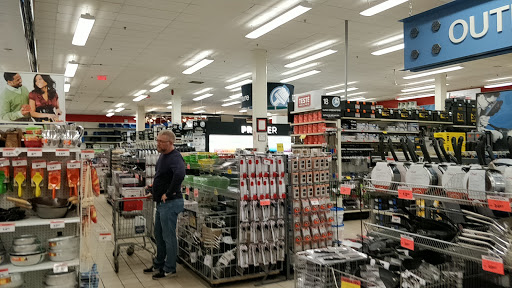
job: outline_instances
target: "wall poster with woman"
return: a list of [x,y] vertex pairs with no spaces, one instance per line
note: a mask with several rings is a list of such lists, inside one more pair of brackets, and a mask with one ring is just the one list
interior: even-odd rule
[[0,122],[60,122],[65,121],[65,105],[64,76],[59,74],[24,72],[0,72],[3,78],[0,82]]

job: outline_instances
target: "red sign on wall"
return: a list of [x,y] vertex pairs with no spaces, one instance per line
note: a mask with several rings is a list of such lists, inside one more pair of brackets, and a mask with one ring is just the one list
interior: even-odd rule
[[306,95],[298,97],[297,102],[298,100],[298,107],[301,108],[307,107],[311,106],[311,95],[309,94],[307,95]]

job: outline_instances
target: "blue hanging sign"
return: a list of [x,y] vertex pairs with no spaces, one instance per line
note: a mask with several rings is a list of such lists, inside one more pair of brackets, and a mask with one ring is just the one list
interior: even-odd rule
[[404,41],[405,45],[404,56],[404,62],[405,70],[419,71],[495,56],[512,52],[512,0],[458,0],[402,20],[404,27]]

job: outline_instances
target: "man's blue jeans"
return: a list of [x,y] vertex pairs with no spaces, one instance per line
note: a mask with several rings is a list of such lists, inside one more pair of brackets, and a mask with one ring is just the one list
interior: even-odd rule
[[154,232],[156,240],[157,250],[157,255],[153,262],[153,266],[155,269],[162,270],[167,273],[172,273],[176,272],[177,249],[178,251],[177,242],[176,227],[178,214],[184,210],[184,202],[183,197],[179,199],[171,200],[167,200],[166,203],[157,203]]

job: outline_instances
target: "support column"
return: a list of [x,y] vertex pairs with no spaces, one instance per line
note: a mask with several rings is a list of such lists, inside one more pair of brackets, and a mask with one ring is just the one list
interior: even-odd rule
[[182,114],[181,110],[182,106],[182,102],[181,95],[172,95],[171,100],[172,98],[172,111],[171,109],[172,115],[172,124],[179,124],[181,127],[182,125]]
[[136,115],[136,140],[139,140],[139,131],[144,131],[145,129],[145,106],[141,105],[142,106],[137,106]]
[[447,87],[446,89],[447,75],[445,74],[437,74],[435,78],[435,110],[439,110],[444,111],[445,109],[445,100],[447,97]]
[[252,52],[253,56],[253,66],[252,77],[253,81],[252,86],[252,101],[253,141],[253,147],[257,149],[260,152],[265,152],[268,145],[268,139],[267,132],[257,132],[257,118],[263,118],[267,119],[267,51],[262,49],[257,49]]

